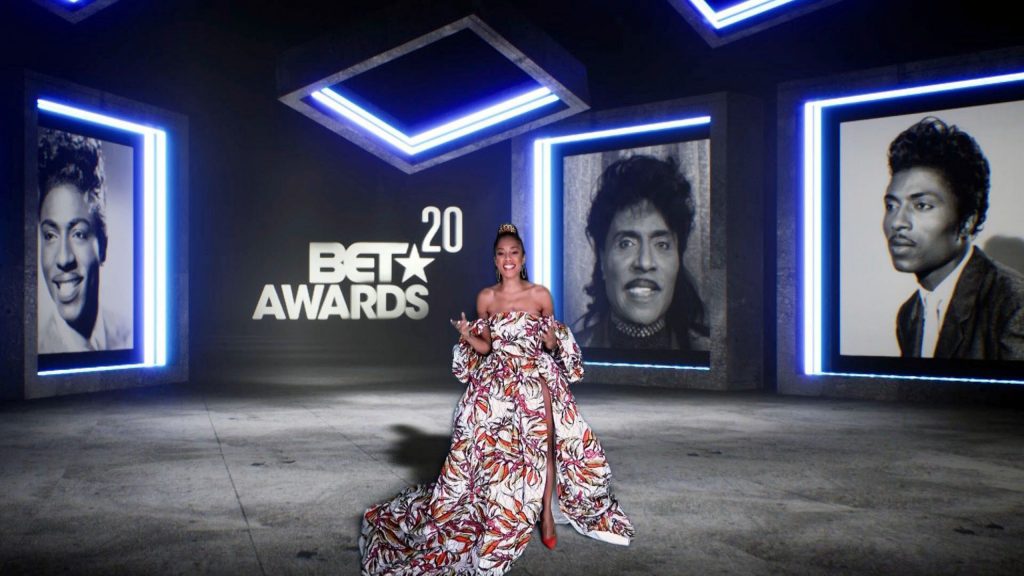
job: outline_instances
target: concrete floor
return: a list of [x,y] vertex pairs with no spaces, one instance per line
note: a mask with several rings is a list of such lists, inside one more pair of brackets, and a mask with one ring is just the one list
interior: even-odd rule
[[[454,380],[366,370],[339,377],[297,379],[293,385],[251,380],[233,384],[167,387],[0,405],[0,574],[358,574],[357,528],[362,510],[409,484],[433,478],[447,449],[449,420],[460,389]],[[532,541],[511,575],[856,574],[1024,574],[1024,415],[1018,410],[901,405],[778,397],[759,394],[722,394],[580,385],[575,389],[582,412],[602,439],[615,475],[613,487],[637,529],[636,541],[626,549],[586,539],[563,525],[555,552]]]

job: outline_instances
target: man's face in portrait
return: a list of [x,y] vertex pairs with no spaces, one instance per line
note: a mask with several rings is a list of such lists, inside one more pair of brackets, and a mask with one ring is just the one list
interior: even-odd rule
[[926,167],[914,167],[894,173],[885,195],[885,215],[883,221],[883,229],[886,236],[893,265],[898,271],[915,273],[923,286],[931,290],[955,267],[958,257],[964,249],[965,237],[958,228],[957,199],[946,180],[938,170]]
[[74,186],[65,184],[52,188],[45,197],[40,211],[41,257],[42,270],[46,285],[60,315],[67,323],[86,336],[91,332],[98,304],[99,270],[100,266],[99,245],[85,195]]
[[600,262],[605,281],[605,289],[612,311],[623,320],[639,324],[651,324],[665,315],[672,301],[676,279],[680,264],[678,240],[656,208],[648,202],[644,202],[621,210],[613,217],[605,240]]

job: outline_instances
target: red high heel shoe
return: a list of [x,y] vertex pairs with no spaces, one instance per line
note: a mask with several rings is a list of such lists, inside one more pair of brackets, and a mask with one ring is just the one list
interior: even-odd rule
[[541,528],[541,540],[545,547],[551,550],[555,549],[557,542],[557,533],[555,533],[553,522],[552,523],[552,535],[549,537],[545,537],[543,534],[543,528]]

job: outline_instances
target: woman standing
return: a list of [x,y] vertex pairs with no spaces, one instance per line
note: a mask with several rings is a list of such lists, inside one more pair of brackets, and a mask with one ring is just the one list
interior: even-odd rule
[[453,323],[461,337],[454,350],[453,373],[468,386],[456,409],[450,451],[436,482],[407,489],[390,501],[372,507],[365,513],[360,541],[363,574],[380,575],[498,575],[506,573],[527,545],[534,525],[539,523],[542,540],[549,549],[556,546],[553,506],[558,506],[571,525],[586,536],[627,546],[634,533],[632,525],[609,490],[610,472],[598,439],[579,413],[567,384],[583,378],[581,353],[569,329],[552,318],[552,297],[545,287],[527,281],[524,245],[514,225],[501,225],[493,247],[497,283],[482,290],[477,297],[478,320],[469,323],[464,316]]

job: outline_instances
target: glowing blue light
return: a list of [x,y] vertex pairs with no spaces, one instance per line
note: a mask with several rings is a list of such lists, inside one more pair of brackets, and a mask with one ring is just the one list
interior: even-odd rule
[[825,372],[821,374],[826,374],[830,376],[836,376],[862,378],[879,378],[909,380],[945,381],[954,382],[1005,384],[1024,384],[1024,380],[991,379],[987,378],[954,377],[944,376],[899,375],[834,372]]
[[40,372],[37,374],[40,376],[48,376],[68,374],[73,374],[110,371],[119,370],[135,369],[147,366],[144,364],[130,364],[126,365],[119,365],[86,367],[67,369],[59,369]]
[[310,94],[314,100],[407,155],[412,156],[453,140],[527,113],[558,101],[558,97],[545,87],[541,87],[464,116],[414,135],[410,136],[387,123],[330,88],[323,88]]
[[1024,72],[1008,74],[844,96],[805,102],[804,107],[803,228],[804,234],[802,250],[803,268],[803,369],[805,374],[814,375],[822,374],[865,377],[941,380],[972,382],[1019,382],[1015,380],[999,380],[934,376],[901,376],[828,372],[824,370],[823,327],[823,270],[822,185],[823,169],[822,114],[825,109],[857,104],[977,88],[1024,81]]
[[167,139],[164,131],[156,131],[154,155],[158,159],[154,176],[155,180],[155,242],[156,252],[155,257],[156,265],[155,300],[158,305],[155,320],[155,356],[154,361],[156,366],[164,366],[167,362],[167,277],[167,245],[167,162],[158,160],[167,158]]
[[696,366],[665,365],[661,364],[650,364],[610,362],[598,362],[586,361],[584,365],[589,366],[624,367],[631,368],[665,369],[678,370],[687,370],[710,371],[710,367]]
[[114,129],[141,135],[143,140],[143,279],[143,363],[129,365],[92,367],[39,372],[39,376],[144,367],[162,366],[166,364],[167,266],[166,258],[167,248],[166,233],[167,155],[166,132],[159,128],[148,126],[44,99],[39,99],[36,104],[39,110]]
[[716,11],[704,0],[689,0],[690,4],[701,13],[705,20],[717,30],[733,25],[763,13],[783,6],[797,0],[748,0],[721,10]]

